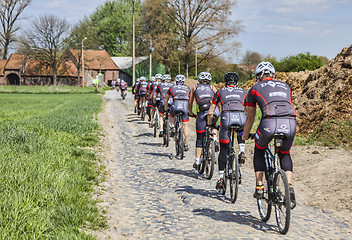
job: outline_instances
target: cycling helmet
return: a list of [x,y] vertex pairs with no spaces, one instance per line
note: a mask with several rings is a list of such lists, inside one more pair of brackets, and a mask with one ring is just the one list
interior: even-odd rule
[[255,70],[255,76],[259,75],[259,73],[262,77],[265,73],[272,75],[271,76],[275,74],[275,69],[273,65],[269,62],[262,62],[258,64]]
[[156,74],[155,77],[155,79],[160,79],[161,81],[163,77],[162,74]]
[[146,81],[146,77],[142,76],[141,78],[140,76],[140,81]]
[[136,82],[139,83],[140,82],[140,78],[137,78]]
[[162,79],[163,81],[170,80],[171,80],[171,76],[169,74],[165,74],[165,76],[164,74]]
[[177,75],[175,78],[176,84],[178,84],[182,85],[184,83],[186,79],[184,75]]
[[212,77],[210,73],[208,72],[201,72],[198,76],[198,81],[201,82],[205,82],[203,81],[210,82],[212,79]]
[[224,77],[224,78],[226,85],[230,85],[231,83],[233,84],[237,84],[237,83],[239,80],[239,75],[235,72],[229,72],[225,74]]
[[155,82],[156,80],[156,78],[155,77],[151,77],[150,80],[151,82]]

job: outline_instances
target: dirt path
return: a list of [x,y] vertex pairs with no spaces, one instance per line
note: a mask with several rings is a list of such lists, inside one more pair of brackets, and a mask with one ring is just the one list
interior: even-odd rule
[[[186,154],[186,158],[182,161],[169,158],[174,152],[173,141],[170,148],[162,147],[160,138],[154,138],[146,122],[141,122],[133,112],[133,100],[130,94],[123,102],[115,91],[108,91],[103,98],[105,102],[102,113],[99,114],[99,121],[103,129],[104,161],[108,174],[107,179],[102,186],[105,191],[99,197],[102,206],[106,211],[109,225],[107,229],[93,233],[99,239],[212,239],[249,238],[282,239],[276,228],[274,213],[268,222],[264,223],[259,220],[256,203],[252,196],[254,183],[253,166],[249,160],[243,168],[243,181],[239,190],[239,198],[235,205],[230,203],[229,199],[215,191],[216,177],[209,181],[195,174],[192,169],[194,146]],[[314,146],[309,147],[294,147],[292,151],[295,169],[295,185],[298,203],[292,214],[291,224],[286,239],[352,239],[352,219],[351,192],[348,188],[352,177],[352,169],[351,152],[340,149],[335,150]],[[252,159],[253,143],[248,143],[247,148],[248,159]],[[195,142],[195,135],[192,130],[190,142]]]

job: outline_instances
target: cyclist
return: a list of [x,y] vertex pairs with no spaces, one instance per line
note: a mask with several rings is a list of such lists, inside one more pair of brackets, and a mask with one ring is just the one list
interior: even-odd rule
[[[184,75],[177,75],[175,78],[176,85],[171,86],[169,89],[165,98],[164,105],[164,107],[165,113],[168,109],[168,101],[171,97],[173,100],[173,102],[170,108],[170,123],[172,127],[176,125],[175,124],[174,118],[176,114],[176,112],[181,111],[182,111],[182,126],[185,139],[185,143],[184,150],[188,152],[188,139],[189,135],[188,124],[189,121],[188,102],[190,94],[190,89],[188,86],[184,85],[185,79],[186,79]],[[172,132],[174,133],[175,132],[174,128],[172,128]]]
[[152,85],[154,81],[155,83],[155,77],[152,76],[147,82],[148,83],[146,91],[146,105],[147,103],[146,107],[148,118],[149,123],[151,120],[151,116],[152,100],[151,101],[149,93],[150,91],[151,85]]
[[121,86],[121,81],[119,77],[116,82],[116,88],[117,92],[118,92]]
[[262,62],[256,67],[255,74],[257,82],[250,90],[247,97],[246,106],[248,116],[245,125],[242,138],[245,140],[248,139],[251,128],[253,124],[256,112],[257,103],[262,113],[262,118],[255,134],[254,166],[256,181],[256,189],[254,195],[255,198],[262,198],[264,189],[262,180],[265,169],[265,164],[264,155],[265,149],[275,133],[283,133],[285,136],[282,147],[279,150],[280,166],[286,173],[289,185],[290,195],[293,208],[295,205],[295,197],[294,190],[292,186],[292,160],[290,154],[290,150],[295,136],[296,128],[296,118],[295,111],[292,105],[291,89],[287,84],[275,79],[275,67],[269,62]]
[[143,104],[145,102],[146,98],[146,93],[148,84],[145,77],[143,75],[141,78],[140,76],[140,81],[139,83],[136,91],[137,91],[140,97],[139,102],[139,108],[140,110],[142,106],[140,105]]
[[121,90],[121,95],[122,97],[125,93],[126,92],[127,94],[127,83],[123,80],[121,80],[120,88]]
[[151,106],[152,104],[151,113],[151,120],[149,126],[151,129],[153,126],[153,121],[156,109],[156,107],[159,107],[160,101],[160,95],[159,93],[157,97],[156,95],[156,104],[153,103],[153,98],[155,91],[160,83],[161,83],[162,77],[162,75],[160,74],[156,74],[155,77],[155,81],[153,82],[152,83],[149,89],[149,97],[151,100]]
[[[203,140],[205,133],[207,123],[207,119],[208,111],[211,105],[211,99],[214,94],[217,90],[214,86],[210,85],[212,78],[211,74],[207,72],[201,72],[198,76],[199,83],[195,84],[192,88],[188,107],[190,116],[194,116],[193,111],[193,103],[195,98],[197,104],[196,131],[196,137],[197,135],[196,141],[195,162],[193,166],[197,172],[199,172],[202,160],[201,158],[202,150]],[[219,152],[219,144],[218,139],[216,135],[214,135],[215,150]],[[213,123],[215,124],[220,114],[219,110],[217,107],[214,113],[215,117]],[[213,129],[213,132],[216,133],[217,129]]]
[[[164,108],[164,102],[168,91],[173,84],[171,82],[171,76],[167,74],[162,76],[162,81],[158,86],[153,97],[153,103],[156,104],[156,98],[159,93],[160,95],[161,100],[160,102],[159,109],[158,109],[160,113],[159,120],[160,124],[160,128],[159,137],[162,137],[163,135],[163,118],[165,113]],[[169,99],[168,104],[170,104],[172,103],[172,99]]]
[[137,111],[137,108],[139,108],[139,99],[140,99],[137,89],[140,81],[139,77],[136,81],[136,82],[132,88],[132,94],[136,95],[134,97],[134,104],[135,108],[134,109],[134,113],[138,112]]
[[[212,98],[212,105],[209,110],[208,115],[208,125],[212,124],[214,112],[217,105],[221,105],[221,122],[219,134],[220,147],[220,151],[218,159],[219,177],[216,186],[218,190],[223,188],[224,180],[224,171],[226,163],[227,156],[229,153],[230,132],[228,128],[232,125],[239,125],[243,127],[246,120],[246,114],[244,111],[244,104],[247,93],[244,89],[237,87],[239,78],[238,74],[235,72],[229,72],[224,75],[225,87],[220,89],[216,93]],[[241,139],[240,132],[237,137],[238,142],[239,146],[239,162],[244,165],[245,159],[245,141]]]

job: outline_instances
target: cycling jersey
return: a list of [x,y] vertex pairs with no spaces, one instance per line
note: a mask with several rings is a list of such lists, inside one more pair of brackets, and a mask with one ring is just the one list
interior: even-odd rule
[[219,103],[221,103],[222,112],[233,111],[244,111],[244,104],[247,93],[244,89],[236,87],[230,86],[229,87],[225,87],[218,90],[216,94],[213,95],[212,102],[215,106]]
[[211,99],[214,94],[214,92],[212,88],[211,88],[209,84],[203,84],[199,83],[196,88],[194,92],[194,94],[197,104],[199,113],[204,111],[209,110],[211,103]]
[[[160,97],[161,101],[159,107],[159,111],[160,113],[164,113],[164,100],[168,91],[173,84],[168,82],[163,82],[159,84],[156,90],[155,89],[156,94],[160,94]],[[172,99],[170,98],[168,102],[170,104],[172,103]]]
[[141,82],[140,82],[138,86],[137,91],[139,94],[141,96],[146,94],[148,83],[144,81],[143,81]]
[[295,111],[292,105],[291,90],[289,86],[285,83],[271,79],[270,77],[259,82],[253,86],[250,90],[248,94],[247,100],[245,105],[255,107],[257,102],[262,112],[262,118],[267,118],[290,117],[294,118],[296,116]]
[[127,88],[127,83],[125,82],[123,83],[121,83],[121,88],[120,86],[121,90],[126,90]]
[[178,112],[182,112],[182,120],[183,122],[187,122],[189,121],[188,108],[188,102],[190,94],[190,89],[188,86],[184,85],[174,85],[169,88],[169,89],[167,93],[174,100],[172,106],[171,104],[170,115],[175,116]]
[[139,98],[139,94],[137,90],[139,85],[139,83],[135,83],[133,87],[132,88],[132,94],[136,95],[133,97],[138,100]]

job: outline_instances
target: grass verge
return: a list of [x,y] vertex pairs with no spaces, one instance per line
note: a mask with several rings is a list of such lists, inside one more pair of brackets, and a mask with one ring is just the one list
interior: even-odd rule
[[105,222],[101,218],[95,202],[91,197],[93,186],[97,184],[99,180],[98,176],[100,169],[97,168],[95,153],[89,149],[99,141],[96,132],[99,128],[96,117],[101,108],[102,101],[101,96],[94,94],[67,94],[63,95],[51,94],[0,94],[0,125],[0,183],[0,239],[89,239],[93,238],[85,233],[80,229],[104,226]]

